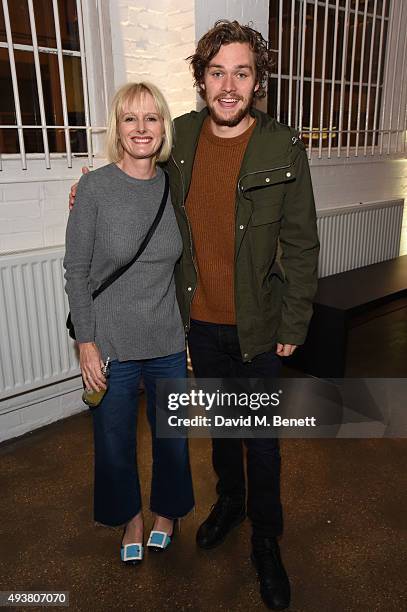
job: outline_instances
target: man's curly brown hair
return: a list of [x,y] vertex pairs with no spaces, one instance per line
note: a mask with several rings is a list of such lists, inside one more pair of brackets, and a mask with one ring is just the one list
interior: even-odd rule
[[203,99],[205,95],[202,85],[206,68],[211,60],[219,51],[221,46],[233,43],[248,43],[254,54],[256,73],[256,80],[260,86],[254,94],[255,98],[263,98],[266,94],[266,84],[268,76],[271,71],[272,67],[271,53],[268,47],[268,43],[259,32],[247,25],[243,26],[236,21],[222,20],[217,20],[214,25],[199,41],[195,53],[187,58],[191,65],[194,79],[194,84]]

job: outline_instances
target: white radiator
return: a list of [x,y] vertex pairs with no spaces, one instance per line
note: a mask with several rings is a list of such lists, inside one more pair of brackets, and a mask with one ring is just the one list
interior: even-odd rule
[[399,256],[401,230],[404,205],[404,200],[398,199],[389,201],[360,204],[333,209],[321,210],[317,212],[317,221],[321,248],[319,262],[319,277],[323,277],[390,259]]
[[27,391],[76,376],[79,372],[73,341],[68,337],[65,322],[68,310],[67,299],[65,294],[62,262],[64,255],[64,247],[52,247],[28,251],[8,254],[0,256],[0,399],[13,396]]

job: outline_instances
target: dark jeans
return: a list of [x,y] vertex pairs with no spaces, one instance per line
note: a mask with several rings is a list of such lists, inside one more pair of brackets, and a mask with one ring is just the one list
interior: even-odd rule
[[[207,323],[192,320],[188,339],[190,355],[195,376],[199,378],[270,378],[279,376],[281,364],[278,356],[272,351],[260,354],[247,364],[242,361],[236,326]],[[282,508],[280,498],[280,455],[278,438],[251,438],[244,440],[247,451],[247,511],[253,527],[253,535],[263,537],[280,535],[283,530]],[[214,469],[218,477],[217,490],[218,495],[226,495],[244,503],[246,495],[242,439],[212,438],[212,457]]]
[[151,430],[153,464],[150,503],[151,511],[167,518],[177,518],[185,515],[192,509],[194,502],[187,439],[169,439],[157,438],[155,434],[156,414],[156,397],[155,380],[161,378],[186,378],[186,356],[184,351],[169,356],[143,360],[120,362],[115,360],[110,364],[109,389],[99,406],[92,410],[94,430],[95,456],[94,517],[96,521],[111,526],[120,525],[127,522],[141,510],[141,498],[136,455],[136,432],[139,384],[142,375],[147,396],[147,414]]

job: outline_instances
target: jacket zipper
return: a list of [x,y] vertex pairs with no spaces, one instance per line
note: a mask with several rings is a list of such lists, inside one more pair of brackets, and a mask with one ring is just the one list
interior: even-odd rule
[[[289,164],[269,169],[259,171],[255,171],[247,173],[241,176],[238,181],[237,186],[237,191],[239,195],[239,190],[242,194],[244,198],[244,189],[242,185],[241,186],[241,181],[245,178],[252,175],[255,175],[268,172],[272,172],[280,170],[287,169],[293,166],[295,164],[291,163]],[[236,201],[236,208],[235,213],[237,216],[237,198]],[[236,265],[235,267],[235,273],[236,271]],[[235,281],[236,283],[236,278]]]
[[[192,245],[192,233],[188,216],[186,211],[185,202],[185,187],[183,175],[178,164],[177,163],[173,155],[171,155],[172,160],[177,168],[181,178],[182,188],[182,205],[187,223],[189,233],[191,258],[193,263],[196,274],[196,279],[198,279],[198,272],[197,267],[194,256]],[[191,315],[190,317],[191,307],[192,301],[196,291],[197,286],[197,282],[196,282],[191,298],[189,307],[188,316],[188,331],[190,327]]]

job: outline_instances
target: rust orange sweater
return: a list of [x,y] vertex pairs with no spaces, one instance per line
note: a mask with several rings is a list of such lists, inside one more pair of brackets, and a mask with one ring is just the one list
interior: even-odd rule
[[195,156],[191,183],[186,203],[186,208],[191,227],[198,270],[198,285],[192,302],[191,317],[198,320],[221,324],[236,324],[234,297],[234,249],[235,227],[235,205],[237,181],[243,157],[254,127],[254,123],[242,134],[233,138],[223,138],[215,136],[211,131],[209,118],[207,118],[202,128]]

